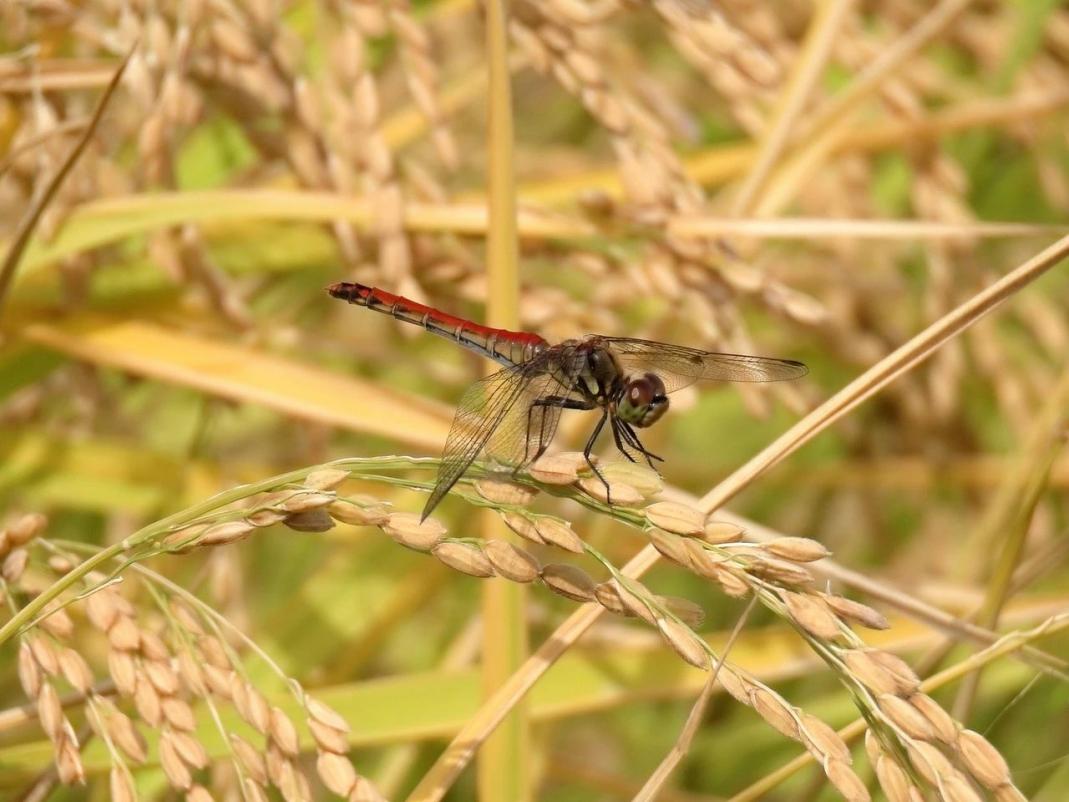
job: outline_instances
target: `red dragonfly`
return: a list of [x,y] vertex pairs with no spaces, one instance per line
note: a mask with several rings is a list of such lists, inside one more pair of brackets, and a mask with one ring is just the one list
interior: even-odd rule
[[543,454],[553,438],[563,409],[601,410],[601,414],[583,450],[592,472],[609,488],[590,456],[598,436],[608,422],[618,451],[634,463],[638,454],[653,468],[653,460],[664,461],[644,448],[635,430],[650,426],[663,416],[669,405],[668,394],[700,380],[761,382],[797,379],[809,372],[804,364],[791,360],[713,352],[640,339],[593,335],[552,345],[537,334],[486,327],[379,289],[342,281],[327,288],[329,295],[416,325],[503,365],[503,369],[473,384],[462,397],[449,432],[436,483],[422,512],[424,520],[477,458],[484,455],[519,472]]

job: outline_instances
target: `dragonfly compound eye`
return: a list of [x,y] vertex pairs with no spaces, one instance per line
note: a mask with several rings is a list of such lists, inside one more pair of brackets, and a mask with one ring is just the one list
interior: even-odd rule
[[668,407],[668,399],[665,392],[665,385],[659,377],[651,373],[647,373],[641,377],[630,380],[626,385],[616,410],[618,417],[624,421],[640,428],[650,426],[664,414]]

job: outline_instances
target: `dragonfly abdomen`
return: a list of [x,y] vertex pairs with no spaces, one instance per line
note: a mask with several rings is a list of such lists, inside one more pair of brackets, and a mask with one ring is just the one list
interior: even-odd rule
[[472,351],[507,366],[519,364],[528,361],[546,347],[546,341],[538,335],[488,327],[454,316],[420,303],[377,288],[350,282],[339,282],[327,288],[332,296],[418,326],[441,337],[453,340]]

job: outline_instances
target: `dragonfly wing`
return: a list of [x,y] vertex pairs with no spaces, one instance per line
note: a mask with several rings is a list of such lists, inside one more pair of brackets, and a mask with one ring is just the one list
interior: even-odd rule
[[706,351],[677,345],[639,339],[606,337],[600,338],[615,354],[624,367],[636,372],[653,372],[665,382],[668,393],[673,392],[700,380],[747,382],[763,382],[796,379],[808,374],[808,369],[803,363],[791,360]]
[[524,396],[524,389],[529,377],[523,365],[504,369],[472,384],[465,392],[459,403],[447,439],[435,486],[421,514],[426,518],[486,447],[514,404]]
[[578,399],[570,390],[573,377],[563,375],[555,371],[542,373],[529,378],[525,383],[520,396],[501,422],[487,446],[487,453],[497,462],[515,468],[525,467],[544,451],[552,441],[560,419],[562,407],[554,404],[541,404],[536,402],[552,397],[573,400]]
[[575,369],[540,361],[507,368],[473,384],[462,396],[450,430],[435,486],[424,508],[424,518],[430,513],[476,459],[483,454],[503,465],[519,469],[532,461],[549,445],[556,431],[562,407],[534,402],[551,397],[577,399],[571,390]]

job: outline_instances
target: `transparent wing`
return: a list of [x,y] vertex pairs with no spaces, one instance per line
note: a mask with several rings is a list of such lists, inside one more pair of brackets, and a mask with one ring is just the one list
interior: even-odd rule
[[551,443],[560,419],[562,407],[552,403],[536,403],[540,401],[563,399],[575,400],[580,398],[570,391],[572,377],[559,374],[544,373],[528,379],[519,398],[506,415],[486,446],[486,454],[500,464],[514,468],[522,468],[538,457]]
[[629,338],[601,337],[602,341],[614,352],[623,366],[631,370],[655,373],[665,382],[667,392],[671,393],[700,380],[747,382],[764,382],[796,379],[808,374],[808,369],[803,363],[791,360],[706,351],[672,344]]
[[558,371],[548,372],[544,363],[536,364],[527,363],[514,367],[507,368],[472,384],[461,398],[447,439],[435,486],[422,511],[425,519],[476,459],[483,454],[503,464],[519,467],[535,458],[554,436],[562,409],[553,406],[535,405],[535,401],[548,396],[562,396],[567,394],[567,378]]

